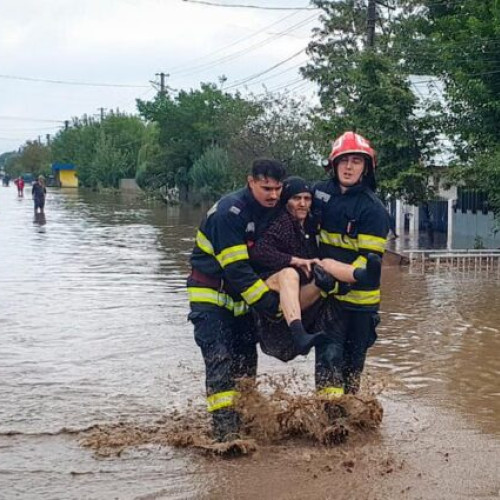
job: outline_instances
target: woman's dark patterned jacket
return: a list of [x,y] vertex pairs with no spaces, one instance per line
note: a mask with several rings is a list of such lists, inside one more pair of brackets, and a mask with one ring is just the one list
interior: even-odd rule
[[[248,249],[251,263],[257,273],[264,279],[290,265],[292,257],[311,259],[318,257],[318,251],[316,237],[316,228],[312,218],[308,216],[303,227],[284,207],[282,211],[275,219],[263,235]],[[297,268],[302,284],[307,283],[309,280],[301,270]]]

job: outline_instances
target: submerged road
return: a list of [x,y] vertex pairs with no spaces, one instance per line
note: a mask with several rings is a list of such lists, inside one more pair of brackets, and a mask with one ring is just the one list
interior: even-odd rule
[[[147,425],[177,409],[185,413],[203,406],[203,362],[192,338],[192,327],[186,322],[187,306],[184,287],[188,257],[201,210],[155,205],[124,197],[105,197],[76,190],[49,190],[45,220],[35,220],[30,196],[18,201],[15,187],[0,187],[0,499],[279,498],[500,498],[500,300],[498,275],[412,274],[398,268],[384,271],[382,319],[378,341],[368,357],[368,381],[375,386],[387,386],[380,397],[386,413],[380,430],[375,435],[357,436],[341,448],[327,449],[300,442],[261,445],[257,454],[234,461],[208,459],[188,450],[146,446],[132,449],[118,457],[98,458],[79,444],[78,432],[96,423],[111,425],[121,421]],[[261,355],[260,373],[300,375],[304,391],[312,390],[313,358],[312,354],[286,365]]]

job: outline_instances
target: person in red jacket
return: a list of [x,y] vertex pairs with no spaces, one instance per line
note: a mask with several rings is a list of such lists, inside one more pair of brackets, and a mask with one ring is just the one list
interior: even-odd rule
[[24,191],[25,183],[23,178],[21,177],[23,176],[19,176],[14,182],[17,188],[18,192],[18,197],[24,197]]

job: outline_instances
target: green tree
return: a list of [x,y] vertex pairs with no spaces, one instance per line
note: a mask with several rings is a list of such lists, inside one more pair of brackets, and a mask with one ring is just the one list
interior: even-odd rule
[[92,183],[90,177],[90,173],[91,167],[96,150],[96,145],[100,134],[98,121],[84,117],[81,119],[73,119],[72,126],[57,133],[52,142],[52,162],[72,163],[75,165],[79,178],[79,183],[83,186],[90,186]]
[[129,168],[127,154],[125,150],[121,149],[113,144],[113,139],[105,134],[102,129],[88,173],[87,182],[89,186],[95,188],[108,187],[117,188],[119,184],[119,180],[125,177]]
[[[302,70],[303,76],[317,83],[321,106],[317,111],[315,120],[318,133],[323,139],[325,145],[324,154],[328,152],[325,147],[332,139],[347,130],[354,130],[371,140],[378,154],[377,176],[382,194],[398,195],[414,202],[425,201],[431,194],[425,185],[416,185],[417,181],[425,182],[425,176],[416,175],[422,160],[429,158],[433,150],[435,132],[431,120],[420,111],[407,74],[403,69],[398,53],[392,49],[401,23],[401,17],[391,17],[378,5],[378,28],[375,46],[371,47],[366,44],[367,0],[341,0],[334,2],[323,0],[313,0],[313,4],[323,10],[321,18],[322,26],[314,31],[313,40],[307,47],[311,60]],[[408,172],[413,172],[412,182],[408,182]]]
[[455,141],[455,149],[462,159],[466,160],[489,148],[495,149],[500,137],[500,51],[499,43],[500,23],[500,3],[496,0],[462,0],[458,2],[451,2],[443,0],[407,0],[408,8],[412,10],[412,15],[408,18],[404,27],[405,36],[401,38],[401,46],[404,50],[408,70],[414,73],[431,75],[444,86],[443,100],[448,104],[441,109],[447,119],[443,123],[447,135]]
[[274,94],[268,93],[262,96],[251,96],[254,106],[262,111],[246,123],[233,137],[228,148],[234,164],[239,166],[238,170],[234,173],[234,177],[242,182],[248,172],[248,168],[254,158],[261,157],[270,157],[283,161],[289,174],[300,175],[308,179],[318,179],[322,174],[322,169],[318,166],[320,157],[317,141],[317,136],[309,118],[310,108],[303,101],[289,97],[285,94]]
[[226,94],[214,84],[203,83],[199,90],[180,91],[176,94],[158,94],[153,101],[137,101],[138,110],[146,120],[156,123],[159,128],[159,143],[163,151],[163,177],[170,188],[176,185],[186,194],[191,181],[189,172],[195,162],[207,148],[215,146],[225,147],[233,135],[254,115],[260,111],[238,95]]
[[159,143],[159,129],[156,123],[149,123],[145,129],[142,144],[138,154],[138,166],[136,174],[136,180],[139,186],[144,189],[157,189],[170,184],[167,177],[167,173],[164,167],[165,163],[163,151]]
[[500,65],[499,35],[500,31],[500,2],[493,0],[451,2],[443,0],[408,0],[405,4],[410,14],[402,25],[401,35],[398,41],[408,71],[418,74],[431,75],[431,80],[437,81],[442,89],[441,130],[453,143],[459,159],[449,172],[450,180],[464,186],[480,189],[488,194],[489,206],[500,220],[500,194],[498,190],[500,175],[500,73],[498,69]]
[[201,157],[196,160],[190,172],[190,176],[194,187],[200,195],[202,200],[215,200],[223,194],[232,190],[236,187],[231,174],[231,161],[227,151],[217,146],[205,150]]
[[146,136],[146,125],[139,117],[116,113],[111,113],[101,121],[96,120],[85,116],[80,119],[74,119],[71,127],[61,131],[56,135],[52,143],[52,157],[53,161],[74,163],[76,167],[81,185],[89,187],[118,187],[120,178],[135,178],[138,169],[139,153]]
[[10,156],[10,161],[7,161],[6,170],[11,176],[17,176],[25,173],[29,173],[35,176],[41,174],[48,175],[51,170],[50,164],[51,152],[50,147],[40,143],[37,141],[30,141],[28,140],[20,149],[17,154]]

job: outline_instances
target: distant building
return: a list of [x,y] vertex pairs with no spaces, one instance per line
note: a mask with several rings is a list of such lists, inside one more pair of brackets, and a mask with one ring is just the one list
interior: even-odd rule
[[78,188],[78,179],[76,171],[75,165],[71,163],[63,163],[57,162],[52,164],[52,171],[55,178],[55,182],[56,186],[66,188]]

